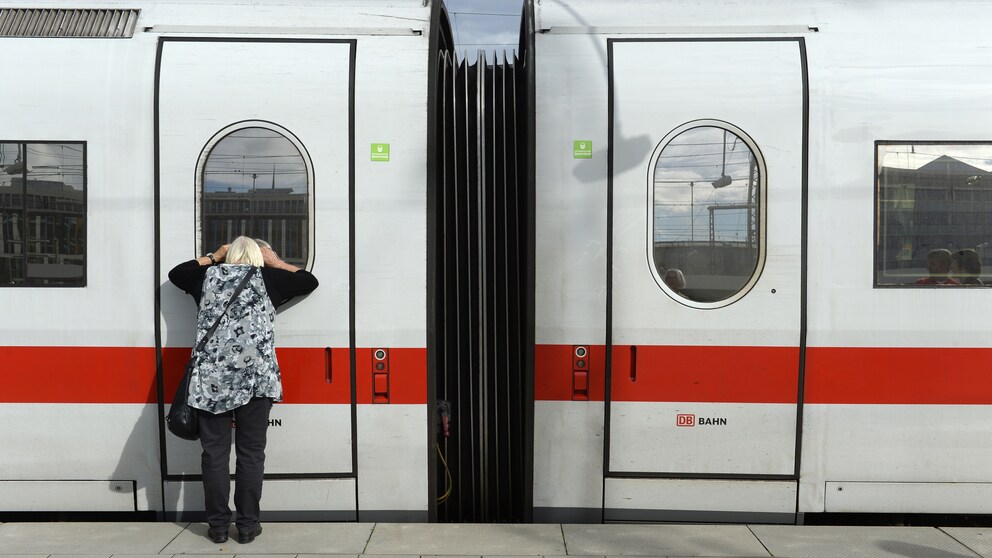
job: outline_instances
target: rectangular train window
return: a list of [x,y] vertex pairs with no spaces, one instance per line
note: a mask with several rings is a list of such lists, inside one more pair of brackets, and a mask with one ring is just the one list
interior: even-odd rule
[[876,142],[876,191],[875,286],[948,287],[976,287],[992,285],[992,274],[988,269],[992,252],[992,142],[883,142]]
[[86,214],[85,209],[85,142],[0,142],[0,286],[55,287],[85,287]]

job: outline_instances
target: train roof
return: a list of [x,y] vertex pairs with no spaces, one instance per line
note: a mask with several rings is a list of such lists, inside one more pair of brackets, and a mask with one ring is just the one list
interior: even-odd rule
[[598,33],[615,35],[630,34],[780,34],[813,33],[837,26],[874,26],[878,29],[929,28],[940,34],[949,31],[938,22],[953,21],[959,26],[980,28],[979,21],[987,21],[987,3],[980,0],[949,0],[945,2],[934,2],[930,0],[869,0],[861,1],[839,0],[810,0],[802,2],[791,0],[670,0],[663,2],[651,0],[535,0],[535,25],[538,33]]
[[[72,10],[137,11],[137,22],[131,26],[134,32],[189,33],[252,33],[308,35],[425,35],[429,33],[432,9],[431,0],[213,0],[206,2],[195,0],[136,0],[132,1],[110,0],[34,0],[0,4],[0,36],[55,36],[39,32],[39,28],[47,24],[57,30],[60,24],[51,17],[51,12]],[[24,32],[27,27],[35,34]]]

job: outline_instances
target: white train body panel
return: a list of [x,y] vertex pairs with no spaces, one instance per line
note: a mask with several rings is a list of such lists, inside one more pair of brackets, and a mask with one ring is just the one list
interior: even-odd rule
[[[598,479],[602,477],[602,461],[594,457],[603,455],[603,426],[604,414],[602,405],[586,405],[578,403],[553,401],[535,401],[535,408],[535,443],[534,462],[535,474],[534,495],[535,521],[549,519],[548,514],[564,515],[569,521],[584,521],[597,520],[598,511],[603,503],[602,485],[585,483],[586,479]],[[592,514],[586,510],[598,510]]]
[[[150,141],[154,128],[150,101],[136,97],[132,90],[153,91],[154,43],[149,51],[152,71],[130,42],[64,40],[79,43],[68,49],[65,42],[26,39],[13,52],[29,49],[31,56],[9,54],[4,66],[31,81],[30,92],[4,86],[0,92],[0,100],[6,108],[3,138],[34,140],[67,140],[86,141],[89,149],[89,185],[107,185],[87,191],[89,237],[97,239],[87,251],[88,263],[86,297],[73,289],[48,289],[43,296],[25,296],[25,292],[11,289],[4,299],[4,314],[18,317],[17,327],[4,327],[4,346],[54,345],[59,346],[145,346],[153,331],[152,307],[150,303],[118,310],[120,300],[148,300],[147,290],[154,273],[149,261],[135,262],[136,250],[150,251],[154,204],[151,196],[154,153]],[[101,61],[99,71],[95,71],[93,60]],[[93,319],[111,313],[113,319]],[[64,95],[68,89],[76,94]]]
[[[607,213],[606,158],[602,156],[607,130],[607,108],[600,96],[607,86],[602,69],[593,64],[573,64],[573,60],[600,60],[596,47],[583,36],[560,37],[562,47],[551,52],[545,48],[546,36],[537,35],[535,45],[541,71],[536,81],[535,120],[536,124],[535,261],[544,263],[535,270],[535,324],[534,499],[534,520],[553,520],[570,509],[565,521],[599,521],[602,507],[602,459],[578,457],[588,455],[602,456],[604,445],[603,404],[592,401],[575,402],[541,394],[541,379],[571,365],[571,343],[603,347],[607,341],[603,326],[606,309],[605,274]],[[577,165],[570,159],[572,140],[593,139],[594,157]],[[560,344],[561,349],[542,359],[542,346]]]
[[[2,436],[9,449],[4,456],[3,492],[12,491],[9,498],[3,498],[5,508],[20,511],[136,511],[153,510],[162,497],[157,430],[158,416],[154,405],[120,404],[109,405],[75,404],[4,403],[3,416],[21,427],[5,429]],[[80,427],[81,421],[86,421],[86,428]]]
[[[992,87],[988,77],[987,7],[981,4],[791,2],[729,3],[628,3],[543,1],[536,4],[536,307],[535,518],[734,520],[739,512],[786,522],[790,514],[823,512],[986,513],[981,496],[960,498],[963,484],[981,495],[992,485],[984,439],[989,390],[978,371],[988,359],[990,297],[981,289],[877,288],[873,279],[878,212],[876,204],[876,142],[957,143],[988,141],[992,118],[982,107]],[[727,306],[687,303],[665,291],[646,242],[651,232],[648,184],[666,136],[684,124],[699,119],[725,121],[750,135],[766,160],[767,188],[764,268],[748,293]],[[780,382],[779,399],[792,388],[792,400],[747,399],[761,379],[748,370],[776,359],[794,362],[793,387]],[[567,348],[587,344],[592,354],[611,350],[610,371],[591,361],[589,399],[575,392]],[[568,456],[590,451],[603,443],[607,458],[561,478],[554,466]],[[655,349],[667,357],[648,361],[660,382],[641,387],[643,396],[625,387],[632,361],[638,370]],[[727,391],[681,393],[678,378],[696,367],[717,371],[704,379]],[[593,142],[589,159],[572,152],[575,139]],[[606,406],[601,423],[580,409]]]
[[[1,88],[0,99],[5,108],[0,140],[11,142],[85,142],[85,217],[87,221],[84,288],[9,288],[0,292],[5,315],[19,317],[2,329],[5,375],[36,375],[37,380],[17,380],[0,405],[0,416],[22,426],[0,434],[5,448],[49,448],[6,452],[0,461],[5,511],[157,511],[171,514],[202,510],[198,445],[167,436],[161,449],[156,378],[156,320],[161,324],[167,404],[192,342],[195,305],[166,279],[173,265],[203,254],[198,175],[211,138],[227,127],[263,122],[294,135],[310,163],[306,266],[322,283],[312,295],[279,311],[277,337],[288,399],[272,411],[267,472],[280,477],[267,481],[263,507],[278,517],[347,519],[386,517],[420,520],[427,518],[426,369],[426,244],[427,76],[432,7],[421,1],[342,3],[158,2],[123,7],[141,9],[134,36],[126,39],[2,38],[4,64],[31,88]],[[122,506],[119,492],[101,504],[86,483],[57,504],[24,481],[58,483],[124,482],[130,504]],[[392,350],[391,403],[355,413],[354,408],[373,407],[371,348]],[[23,8],[122,8],[118,2],[29,2]],[[369,158],[371,143],[392,145],[388,162]],[[385,451],[403,467],[374,466]],[[354,379],[349,360],[350,335],[357,347]],[[256,188],[276,187],[274,173],[266,173]],[[129,384],[103,390],[99,384],[109,380]],[[155,316],[155,291],[160,290],[162,314]],[[355,463],[367,463],[359,483]],[[349,325],[353,291],[354,331]],[[59,388],[46,390],[46,376]],[[64,385],[70,377],[81,389]]]
[[794,513],[796,498],[796,483],[779,481],[680,479],[634,479],[612,478],[607,480],[607,498],[603,506],[610,511],[609,517],[618,520],[636,520],[647,515],[659,515],[658,510],[681,510],[666,517],[662,511],[659,520],[704,520],[717,514],[730,520],[752,520],[773,519]]

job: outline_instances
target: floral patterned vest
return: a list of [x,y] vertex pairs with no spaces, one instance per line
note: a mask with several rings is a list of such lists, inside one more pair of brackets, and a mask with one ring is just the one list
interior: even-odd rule
[[[267,293],[261,273],[255,273],[237,298],[231,303],[214,333],[200,354],[190,379],[189,406],[216,414],[226,412],[248,403],[252,397],[268,397],[278,401],[282,401],[282,388],[279,367],[275,354],[274,333],[275,310]],[[225,308],[237,286],[252,267],[247,264],[222,264],[208,268],[203,282],[201,299],[197,319],[197,345]]]

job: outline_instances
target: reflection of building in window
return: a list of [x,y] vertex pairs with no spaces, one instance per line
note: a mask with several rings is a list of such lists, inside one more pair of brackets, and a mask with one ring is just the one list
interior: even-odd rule
[[754,274],[760,257],[760,223],[761,195],[759,165],[747,143],[733,132],[717,126],[700,126],[682,132],[665,145],[658,156],[653,181],[653,260],[660,277],[664,277],[667,269],[677,268],[684,274],[686,285],[682,294],[693,301],[717,302],[731,297],[745,286]]
[[262,188],[245,192],[206,192],[204,196],[204,221],[203,238],[207,252],[243,234],[267,241],[284,261],[301,267],[305,265],[308,252],[308,197],[306,193],[296,193],[290,188]]
[[[4,171],[0,178],[0,286],[85,286],[85,246],[86,234],[85,199],[83,183],[83,144],[22,144],[10,143],[0,145],[0,166]],[[57,178],[61,180],[48,180],[42,178]]]
[[245,235],[264,240],[287,262],[302,267],[306,266],[309,255],[310,210],[308,193],[310,188],[308,166],[299,148],[282,133],[270,128],[251,126],[224,133],[216,143],[208,147],[202,178],[201,219],[201,252],[209,252],[241,235]]
[[[909,284],[927,274],[927,254],[934,249],[946,249],[952,252],[963,249],[974,249],[983,262],[988,262],[992,254],[989,244],[992,239],[992,173],[959,159],[968,159],[976,162],[992,159],[992,155],[971,157],[946,155],[955,151],[955,146],[933,145],[880,145],[878,187],[877,284]],[[922,156],[922,152],[931,152],[931,161],[916,168],[894,166],[899,162],[894,153]],[[886,155],[893,166],[886,166]]]

